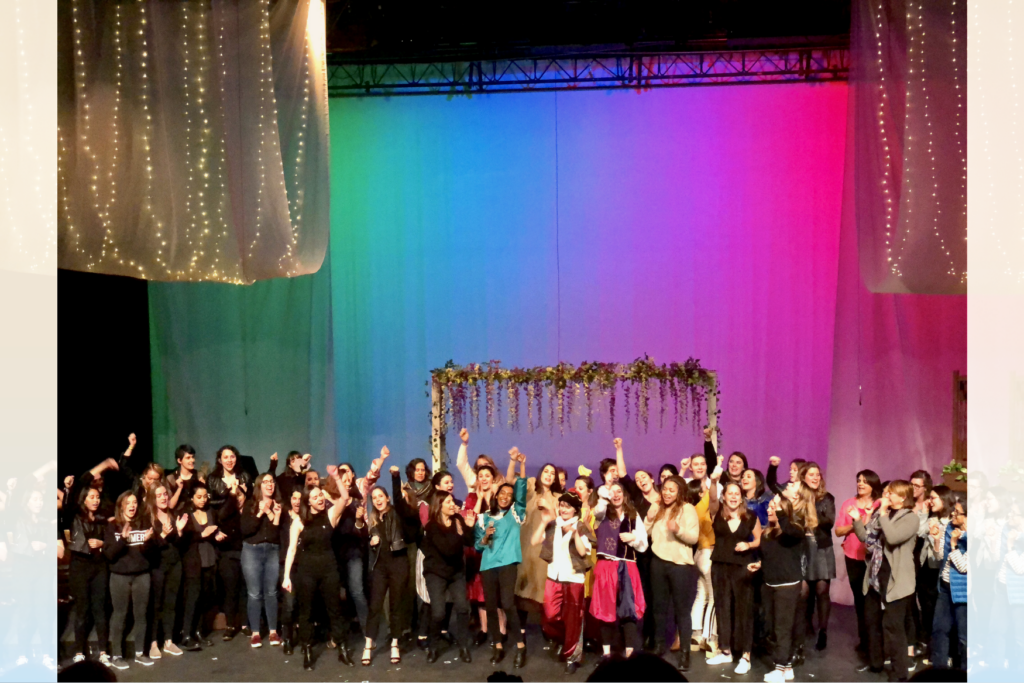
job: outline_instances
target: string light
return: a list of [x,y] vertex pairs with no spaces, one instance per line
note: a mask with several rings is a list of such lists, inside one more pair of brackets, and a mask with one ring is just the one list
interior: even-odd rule
[[[886,108],[889,103],[885,83],[885,67],[883,59],[883,46],[882,35],[886,27],[883,21],[884,15],[883,0],[879,0],[872,21],[872,26],[875,32],[876,44],[876,56],[879,81],[878,113],[877,118],[885,160],[884,164],[882,182],[883,197],[885,204],[885,242],[888,262],[892,265],[892,235],[894,219],[893,210],[894,185],[890,174],[892,166],[891,162],[890,147],[885,127]],[[900,274],[894,269],[894,274]]]

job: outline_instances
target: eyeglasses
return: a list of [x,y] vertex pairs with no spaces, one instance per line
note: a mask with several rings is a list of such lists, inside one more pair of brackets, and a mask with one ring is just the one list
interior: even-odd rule
[[912,484],[912,487],[915,489],[922,489],[926,487],[922,484]]

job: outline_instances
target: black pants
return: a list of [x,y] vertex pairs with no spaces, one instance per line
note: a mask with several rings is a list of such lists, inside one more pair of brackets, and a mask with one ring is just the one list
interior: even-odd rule
[[655,622],[655,640],[662,647],[665,643],[665,635],[668,628],[668,616],[670,604],[674,612],[675,621],[682,645],[687,642],[691,633],[691,610],[696,594],[696,590],[699,573],[695,566],[668,562],[655,555],[652,560],[651,569],[651,581],[653,590]]
[[906,623],[906,614],[914,597],[912,595],[883,605],[882,597],[871,587],[865,601],[865,615],[867,623],[869,639],[869,664],[873,669],[883,669],[885,659],[889,659],[898,680],[906,680],[908,676],[909,657],[907,652]]
[[155,642],[159,644],[167,640],[173,640],[177,600],[182,578],[182,566],[179,561],[169,565],[162,564],[151,571],[151,604],[149,626],[149,642]]
[[858,630],[859,642],[858,647],[867,654],[868,647],[868,635],[865,617],[865,597],[863,593],[863,584],[867,569],[866,561],[853,559],[844,556],[846,565],[849,583],[854,599]]
[[446,605],[450,599],[453,605],[452,616],[452,629],[456,642],[460,647],[468,648],[470,644],[468,624],[470,608],[466,592],[465,572],[457,572],[451,580],[425,572],[424,577],[430,601],[429,608],[430,612],[428,642],[430,647],[436,649],[446,614]]
[[920,622],[917,634],[917,642],[926,644],[930,643],[935,610],[938,597],[938,585],[940,569],[926,566],[918,572],[917,585],[917,596],[920,607]]
[[150,596],[150,572],[141,574],[129,575],[110,573],[110,593],[113,610],[111,621],[112,654],[116,656],[124,656],[124,632],[130,603],[133,608],[134,623],[132,632],[136,656],[148,654],[145,641],[147,621],[147,613]]
[[631,619],[621,619],[616,622],[609,622],[599,621],[601,627],[602,645],[607,645],[614,651],[618,650],[620,628],[622,635],[622,647],[627,648],[632,648],[634,652],[639,653],[642,646],[640,634],[638,628],[637,622]]
[[202,568],[198,575],[185,575],[184,580],[185,588],[183,630],[186,636],[194,634],[207,635],[212,629],[214,614],[216,590],[216,566]]
[[773,587],[765,584],[762,589],[762,595],[765,602],[766,620],[771,629],[774,642],[772,657],[777,668],[791,665],[793,654],[793,632],[797,617],[797,609],[800,598],[801,587],[800,582],[792,585]]
[[381,619],[383,615],[385,598],[387,596],[390,613],[390,633],[394,640],[410,629],[409,601],[407,597],[409,586],[409,564],[406,551],[388,555],[383,552],[377,560],[371,573],[370,590],[370,609],[365,636],[375,642],[378,635]]
[[[241,566],[240,551],[226,551],[221,553],[218,562],[218,572],[223,590],[223,602],[222,607],[226,617],[227,627],[238,629],[242,625],[241,618],[247,611],[247,593]],[[255,631],[259,630],[260,624],[248,625]]]
[[296,599],[298,631],[299,644],[310,645],[313,639],[313,624],[312,615],[314,602],[318,597],[324,606],[330,622],[331,637],[339,647],[345,645],[348,637],[348,622],[343,618],[340,597],[340,577],[333,553],[329,554],[325,553],[301,558],[301,562],[293,567],[292,576]]
[[[651,562],[654,554],[649,550],[637,555],[637,566],[641,581],[644,596],[649,598],[653,596],[653,590],[651,584]],[[644,615],[642,627],[642,634],[644,638],[654,638],[655,630],[655,623],[652,609],[648,608]]]
[[106,612],[106,606],[109,587],[108,564],[104,561],[94,561],[90,559],[80,559],[77,554],[73,554],[70,561],[69,580],[70,592],[75,601],[75,615],[74,620],[76,653],[88,654],[87,641],[90,630],[90,615],[97,632],[99,651],[107,652],[109,635],[108,630],[109,624]]
[[488,631],[491,636],[492,644],[500,644],[501,638],[498,616],[498,608],[504,609],[507,621],[506,628],[509,639],[514,641],[517,645],[524,642],[519,614],[516,608],[514,591],[517,578],[518,565],[514,564],[486,570],[481,573],[485,599],[485,604],[488,622]]
[[[295,634],[292,628],[295,615],[295,581],[293,577],[292,583],[293,587],[292,591],[285,591],[279,587],[278,593],[279,603],[278,616],[282,633],[282,637],[289,639],[295,638]],[[280,568],[280,572],[281,582],[285,578],[283,563]]]
[[719,648],[737,654],[750,653],[752,643],[753,607],[753,594],[751,580],[751,574],[744,565],[713,562],[712,567],[712,585],[714,593],[716,614],[718,622]]

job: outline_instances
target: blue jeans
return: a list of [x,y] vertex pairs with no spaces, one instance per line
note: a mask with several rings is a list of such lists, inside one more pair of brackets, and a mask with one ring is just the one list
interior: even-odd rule
[[259,631],[261,612],[266,611],[268,627],[276,632],[278,613],[277,588],[280,568],[279,561],[279,544],[263,543],[255,545],[244,542],[241,557],[242,568],[245,578],[248,595],[247,612],[249,625],[255,634]]
[[346,589],[348,597],[354,604],[361,628],[365,634],[368,616],[368,605],[364,585],[364,560],[361,556],[346,561],[343,566],[346,573]]
[[950,636],[954,623],[957,629],[961,661],[961,665],[965,670],[967,666],[967,627],[966,604],[953,604],[949,584],[939,579],[938,597],[933,618],[931,646],[931,660],[934,668],[948,668]]

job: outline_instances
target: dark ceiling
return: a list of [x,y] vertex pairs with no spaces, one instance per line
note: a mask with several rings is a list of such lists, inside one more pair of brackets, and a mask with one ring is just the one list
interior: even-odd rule
[[327,0],[327,42],[332,61],[377,62],[454,61],[601,52],[665,52],[759,48],[847,45],[850,20],[850,0],[793,0],[785,3],[762,0],[529,0],[521,2],[466,0]]

